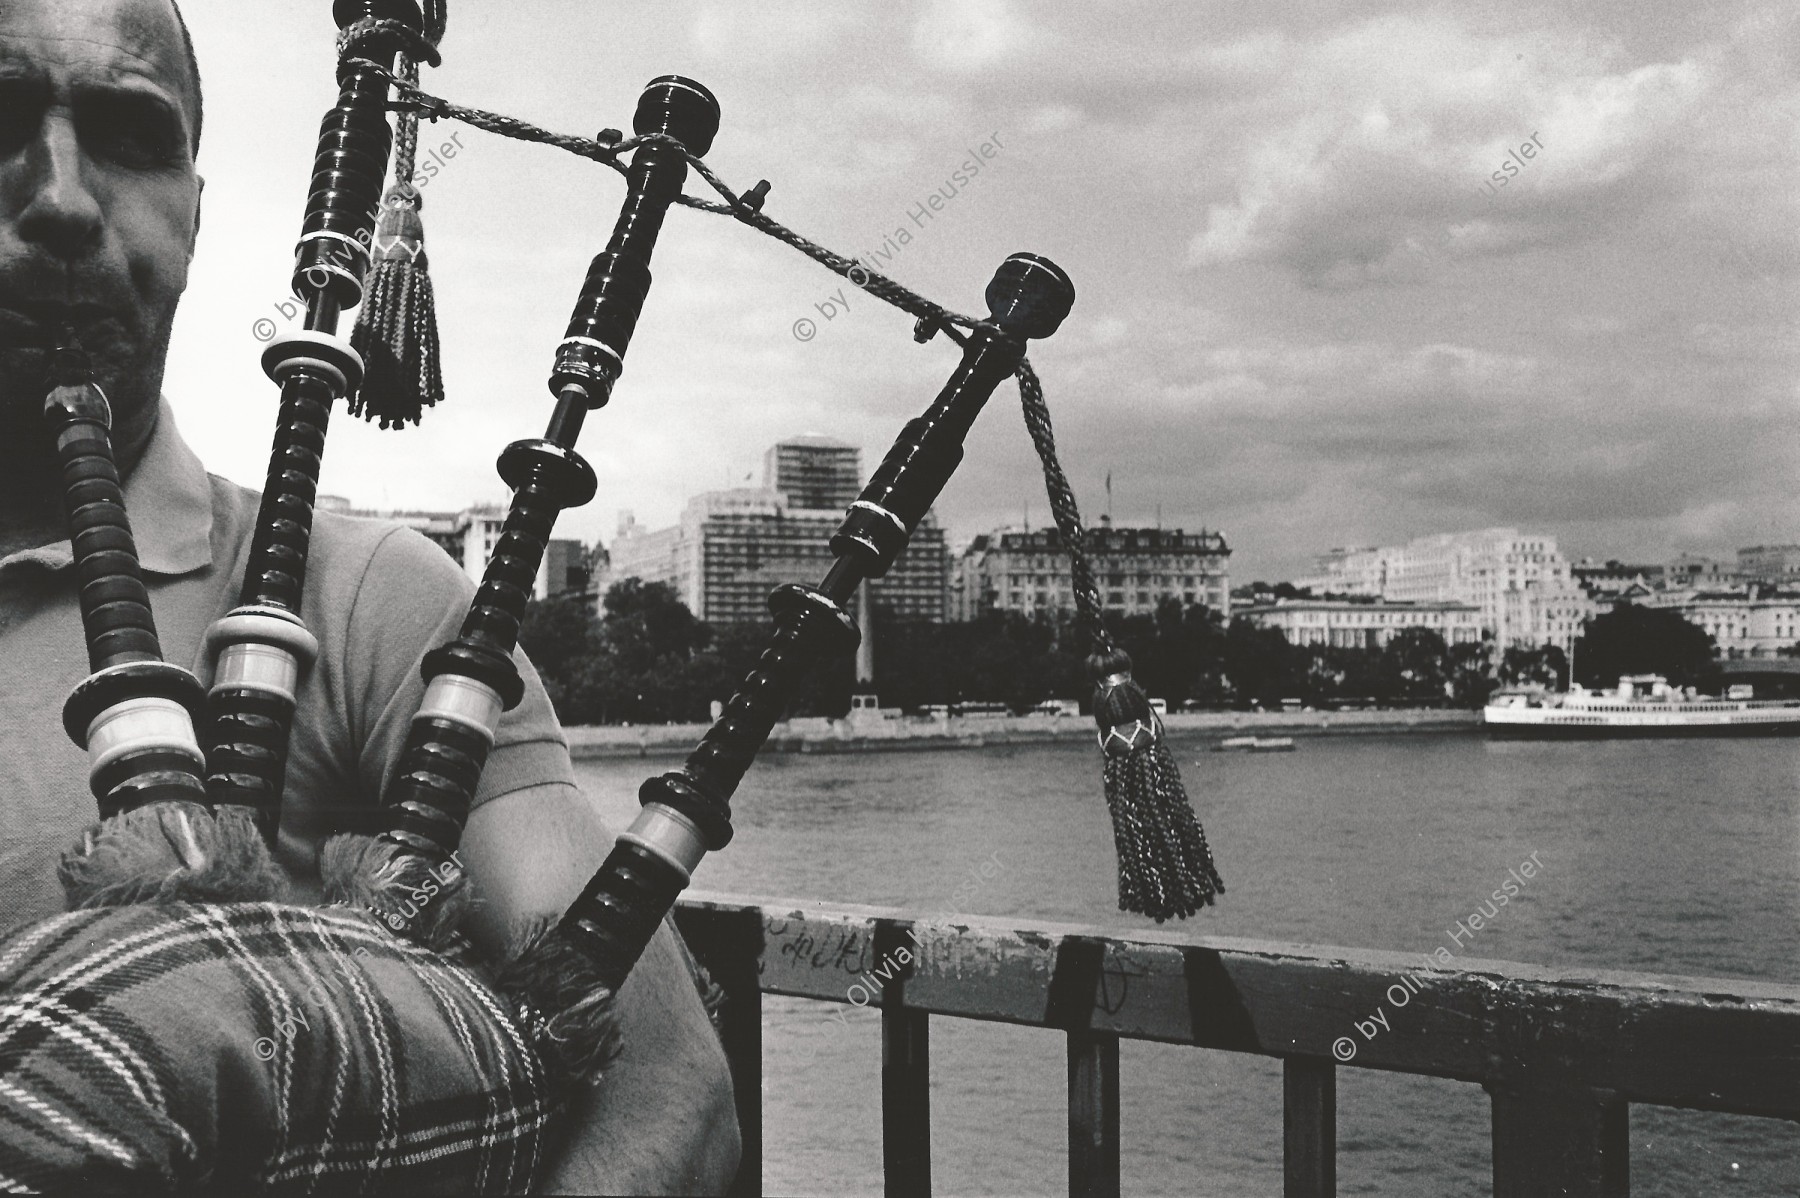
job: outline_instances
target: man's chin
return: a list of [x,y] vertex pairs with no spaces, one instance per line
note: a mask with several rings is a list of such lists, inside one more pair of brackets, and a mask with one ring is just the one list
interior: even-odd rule
[[0,344],[0,412],[12,427],[17,421],[16,412],[27,409],[40,413],[43,399],[48,387],[50,351],[42,348]]

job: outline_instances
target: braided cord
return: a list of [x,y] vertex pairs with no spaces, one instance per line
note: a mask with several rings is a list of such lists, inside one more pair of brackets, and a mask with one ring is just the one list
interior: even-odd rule
[[[821,246],[762,212],[759,202],[748,202],[678,140],[661,133],[606,140],[557,133],[513,117],[460,105],[426,93],[417,86],[417,66],[404,59],[400,76],[373,63],[365,64],[388,75],[396,87],[397,104],[412,110],[415,120],[402,127],[412,129],[418,116],[451,118],[502,137],[550,146],[607,166],[624,175],[626,168],[617,157],[640,145],[662,141],[681,153],[695,172],[724,199],[724,203],[681,194],[674,202],[694,209],[732,217],[802,253],[869,294],[917,318],[916,338],[923,341],[939,329],[961,345],[966,339],[956,330],[984,328],[999,333],[991,324],[947,309],[858,261]],[[1022,358],[1016,371],[1026,425],[1042,464],[1049,500],[1063,545],[1069,554],[1078,620],[1096,652],[1112,652],[1114,644],[1104,625],[1101,601],[1086,551],[1084,529],[1074,495],[1056,453],[1052,425],[1042,387],[1028,360]],[[414,66],[409,78],[404,72],[405,66]]]
[[876,297],[911,314],[931,329],[957,327],[972,329],[992,325],[941,306],[852,258],[831,251],[767,216],[732,189],[700,158],[694,155],[678,140],[663,134],[636,135],[612,141],[557,133],[511,116],[456,104],[422,91],[412,82],[370,61],[357,59],[356,64],[380,71],[396,86],[397,103],[430,119],[449,118],[505,138],[546,145],[607,166],[623,175],[628,169],[617,157],[641,145],[662,142],[679,151],[698,175],[724,199],[724,203],[687,195],[677,196],[675,203],[702,211],[731,216],[797,250]]
[[[411,185],[414,177],[419,118],[417,110],[402,110],[398,116],[394,156],[394,185],[403,198],[402,202],[416,207],[417,197]],[[399,59],[397,77],[403,85],[416,86],[419,78],[419,64],[413,57],[402,54]]]
[[1074,495],[1057,456],[1051,419],[1041,385],[1028,360],[1022,359],[1017,372],[1025,425],[1042,464],[1049,501],[1061,540],[1070,557],[1073,592],[1078,618],[1088,635],[1095,652],[1111,652],[1115,646],[1104,625],[1100,595],[1094,580],[1085,545],[1085,532]]

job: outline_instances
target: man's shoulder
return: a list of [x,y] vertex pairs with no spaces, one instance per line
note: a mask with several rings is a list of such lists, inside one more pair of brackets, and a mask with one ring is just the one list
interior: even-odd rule
[[[316,592],[333,604],[352,598],[370,583],[389,593],[434,605],[449,600],[464,602],[475,584],[443,548],[409,525],[395,519],[315,508],[308,546],[307,573],[309,595]],[[225,557],[243,562],[248,555],[262,498],[261,493],[215,474],[209,476],[213,491],[216,533],[231,544]]]

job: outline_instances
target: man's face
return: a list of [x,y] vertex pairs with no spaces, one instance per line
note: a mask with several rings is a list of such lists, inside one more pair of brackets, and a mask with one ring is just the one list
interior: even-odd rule
[[195,105],[179,28],[167,0],[0,0],[0,438],[41,428],[48,341],[63,323],[73,324],[113,405],[116,426],[144,428],[154,410],[173,316],[185,283],[198,223],[200,184],[190,151]]

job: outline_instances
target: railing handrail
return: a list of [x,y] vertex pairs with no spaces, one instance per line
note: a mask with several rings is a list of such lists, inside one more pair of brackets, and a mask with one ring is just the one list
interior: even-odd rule
[[[933,918],[924,911],[689,891],[679,916],[683,931],[740,1005],[739,1022],[726,1036],[740,1090],[740,1117],[753,1120],[760,1155],[760,994],[769,993],[875,1006],[883,1013],[884,1137],[894,1160],[929,1160],[927,1018],[938,1015],[1061,1029],[1069,1035],[1072,1193],[1116,1193],[1118,1040],[1143,1039],[1284,1058],[1288,1195],[1333,1193],[1336,1063],[1477,1082],[1493,1095],[1495,1198],[1538,1193],[1623,1194],[1629,1102],[1800,1120],[1800,985],[1537,965],[1454,956],[1454,969],[1428,968],[1424,955],[994,917]],[[889,1193],[928,1192],[929,1170],[889,1177]],[[1370,1015],[1386,1012],[1378,1034]]]

